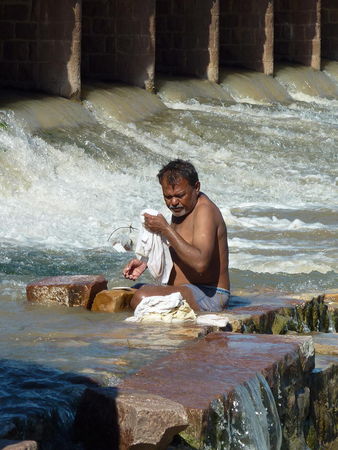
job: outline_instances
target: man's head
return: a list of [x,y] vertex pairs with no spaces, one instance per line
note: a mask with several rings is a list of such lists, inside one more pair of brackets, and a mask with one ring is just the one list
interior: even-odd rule
[[160,170],[157,176],[162,187],[163,195],[167,206],[175,217],[182,217],[190,213],[194,208],[197,202],[200,188],[200,184],[196,170],[190,162],[178,159],[170,162]]

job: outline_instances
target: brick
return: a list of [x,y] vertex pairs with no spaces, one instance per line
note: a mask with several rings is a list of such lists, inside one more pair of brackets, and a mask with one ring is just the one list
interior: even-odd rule
[[29,50],[28,43],[23,41],[8,41],[4,43],[4,57],[6,60],[13,61],[23,61],[28,60],[29,54]]
[[93,33],[98,34],[104,35],[108,35],[114,33],[114,21],[111,19],[94,19],[92,25]]
[[35,23],[27,23],[17,22],[15,26],[15,30],[16,38],[21,39],[25,39],[32,40],[36,39],[37,35],[37,24]]
[[338,24],[338,9],[336,10],[330,10],[328,14],[328,19],[327,21],[334,24]]
[[13,81],[17,80],[18,66],[19,65],[15,62],[0,61],[0,79],[3,80],[8,80]]
[[64,39],[65,37],[65,27],[63,23],[57,22],[53,22],[55,23],[43,23],[39,24],[39,37],[40,39],[53,40],[57,40]]
[[84,35],[82,39],[82,44],[81,42],[83,54],[84,53],[104,53],[106,50],[106,37],[104,36],[94,36]]
[[38,59],[38,46],[37,42],[30,42],[29,45],[29,61],[37,61]]
[[31,82],[35,81],[37,73],[36,72],[36,65],[33,63],[20,63],[18,66],[18,81]]
[[109,9],[109,3],[106,1],[89,1],[83,0],[82,3],[82,13],[83,17],[98,17],[96,18],[102,17],[104,18],[108,16],[110,12]]
[[131,37],[127,36],[121,36],[116,39],[116,50],[120,52],[127,53],[132,53],[137,52],[136,48],[135,47],[135,43]]
[[90,73],[96,74],[100,73],[105,74],[112,76],[115,72],[114,62],[115,62],[114,58],[110,55],[91,55],[89,59],[89,69]]
[[157,17],[161,15],[168,15],[171,11],[171,5],[169,1],[167,0],[157,0],[156,5],[156,15]]
[[14,23],[1,21],[0,24],[0,39],[3,38],[7,40],[9,40],[15,37],[15,28]]
[[20,4],[7,4],[9,5],[4,5],[3,18],[8,20],[23,21],[29,20],[29,10],[28,5]]

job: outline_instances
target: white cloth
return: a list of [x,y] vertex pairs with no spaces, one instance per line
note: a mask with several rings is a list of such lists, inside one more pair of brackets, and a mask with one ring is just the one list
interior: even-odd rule
[[141,221],[142,225],[139,233],[135,251],[136,255],[139,259],[144,258],[147,260],[147,265],[150,272],[154,279],[162,284],[166,284],[169,279],[173,264],[169,249],[168,243],[158,234],[150,232],[144,227],[144,213],[157,216],[158,212],[152,209],[146,209],[141,212]]
[[197,318],[196,323],[199,325],[213,326],[222,327],[220,328],[226,327],[229,322],[229,318],[226,316],[218,314],[205,314],[203,315],[199,315]]
[[192,321],[196,321],[196,316],[194,312],[179,292],[178,292],[163,296],[157,296],[145,297],[137,306],[134,312],[134,316],[127,318],[126,321],[135,322],[161,322],[170,323]]

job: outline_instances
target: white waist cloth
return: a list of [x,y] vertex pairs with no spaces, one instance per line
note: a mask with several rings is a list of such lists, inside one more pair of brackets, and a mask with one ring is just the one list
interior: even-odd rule
[[152,209],[146,209],[141,212],[141,221],[142,225],[139,233],[135,251],[136,255],[139,259],[144,258],[147,260],[147,266],[154,279],[162,284],[166,284],[169,279],[173,264],[169,249],[168,243],[158,234],[150,232],[144,227],[144,213],[157,216],[158,212]]
[[157,296],[145,297],[137,306],[134,312],[134,316],[127,318],[126,321],[135,322],[163,322],[170,323],[191,321],[195,321],[196,317],[194,312],[179,292],[177,292],[164,296]]

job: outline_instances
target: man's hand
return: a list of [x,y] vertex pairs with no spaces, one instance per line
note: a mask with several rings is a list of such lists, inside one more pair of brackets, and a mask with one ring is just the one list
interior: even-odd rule
[[147,230],[154,233],[161,233],[163,232],[170,226],[162,214],[158,214],[157,216],[151,215],[147,213],[144,213],[144,225]]
[[146,270],[147,266],[147,263],[138,259],[132,259],[125,267],[123,270],[123,274],[125,278],[135,281],[138,277],[142,275],[142,273]]

